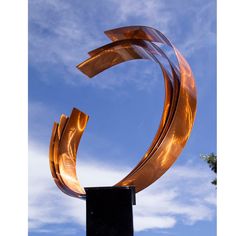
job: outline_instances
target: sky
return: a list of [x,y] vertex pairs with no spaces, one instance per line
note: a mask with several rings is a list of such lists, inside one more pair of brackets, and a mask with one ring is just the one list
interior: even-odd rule
[[77,172],[82,184],[86,186],[108,186],[114,184],[127,174],[137,163],[149,146],[154,136],[160,120],[164,98],[164,84],[160,69],[150,61],[133,60],[109,69],[90,80],[76,69],[76,65],[88,58],[87,52],[110,42],[102,32],[113,28],[131,25],[144,25],[153,27],[164,33],[183,54],[191,66],[196,82],[198,97],[198,104],[195,122],[190,138],[176,163],[155,183],[136,195],[137,204],[134,208],[134,227],[136,236],[169,235],[181,236],[194,235],[203,235],[212,236],[216,235],[216,188],[210,183],[214,176],[207,165],[200,158],[200,154],[216,153],[216,26],[215,1],[188,0],[159,0],[87,1],[34,0],[29,2],[29,232],[29,236],[50,235],[85,235],[85,202],[65,195],[55,185],[51,177],[48,161],[48,150],[53,122],[58,121],[62,113],[69,115],[74,106],[88,114],[90,118],[79,147]]

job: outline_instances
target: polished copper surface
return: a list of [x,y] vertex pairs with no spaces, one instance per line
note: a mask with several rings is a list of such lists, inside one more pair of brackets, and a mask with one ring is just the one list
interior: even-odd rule
[[[136,59],[149,59],[160,65],[162,71],[165,84],[165,99],[163,111],[159,127],[153,140],[150,146],[137,165],[129,174],[116,184],[116,186],[125,186],[134,185],[137,193],[150,185],[165,173],[177,159],[184,147],[190,135],[196,112],[196,103],[197,99],[195,83],[193,75],[190,66],[181,54],[167,38],[162,33],[155,29],[144,26],[132,26],[114,29],[104,32],[113,42],[89,52],[90,58],[78,65],[77,68],[91,78],[103,71],[113,66],[126,61]],[[62,114],[59,124],[54,124],[50,146],[50,166],[53,177],[58,187],[64,192],[71,196],[78,197],[85,197],[86,193],[79,181],[76,174],[76,157],[78,145],[88,120],[88,116],[84,113],[74,108],[69,118]],[[178,61],[175,64],[167,55],[162,48],[163,45],[172,51]]]
[[54,124],[51,138],[49,155],[50,161],[50,166],[51,172],[55,182],[60,189],[65,193],[71,196],[76,197],[81,197],[85,194],[85,190],[80,184],[77,178],[76,171],[76,156],[79,143],[82,135],[86,126],[88,120],[88,116],[84,113],[75,108],[74,108],[69,118],[62,114],[59,124],[55,123]]

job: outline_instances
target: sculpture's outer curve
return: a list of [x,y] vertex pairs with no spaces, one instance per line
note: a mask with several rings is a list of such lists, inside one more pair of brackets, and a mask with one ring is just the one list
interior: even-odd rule
[[[92,77],[105,70],[113,66],[126,61],[136,59],[148,59],[152,60],[160,65],[163,75],[165,83],[165,99],[163,112],[159,127],[155,136],[148,150],[137,165],[126,177],[116,184],[118,186],[125,186],[134,185],[137,193],[147,187],[164,174],[177,159],[185,145],[192,129],[196,111],[196,89],[193,74],[187,62],[181,54],[162,33],[152,28],[143,26],[130,26],[106,31],[105,33],[113,42],[102,47],[89,52],[90,58],[77,66],[80,70],[88,76]],[[54,125],[50,146],[50,166],[52,174],[57,185],[61,190],[71,196],[78,197],[84,197],[85,193],[84,189],[80,184],[76,175],[76,154],[79,142],[88,120],[88,116],[82,112],[74,108],[70,117],[62,116],[59,124]],[[162,45],[167,45],[175,54],[178,64],[174,64],[160,47]]]

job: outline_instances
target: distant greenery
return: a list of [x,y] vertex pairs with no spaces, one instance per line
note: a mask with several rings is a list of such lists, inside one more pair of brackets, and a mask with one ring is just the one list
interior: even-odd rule
[[[217,156],[213,153],[206,155],[201,155],[201,158],[208,163],[209,166],[214,173],[217,174]],[[213,185],[217,185],[217,178],[216,178],[211,182]]]

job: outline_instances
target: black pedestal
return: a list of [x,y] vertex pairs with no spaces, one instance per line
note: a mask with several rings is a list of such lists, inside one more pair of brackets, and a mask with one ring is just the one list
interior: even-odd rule
[[87,236],[133,236],[133,218],[132,205],[135,205],[135,190],[133,186],[128,187],[105,187],[85,188],[86,192],[86,224]]

